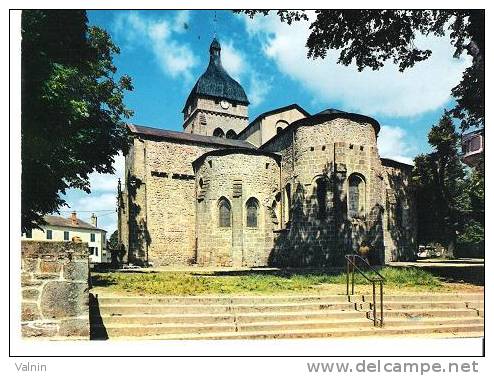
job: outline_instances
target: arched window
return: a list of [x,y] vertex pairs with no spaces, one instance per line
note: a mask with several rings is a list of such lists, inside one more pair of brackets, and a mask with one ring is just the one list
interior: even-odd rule
[[351,174],[348,180],[348,217],[352,218],[364,216],[365,212],[365,182],[362,176],[355,174]]
[[231,227],[231,206],[229,202],[226,198],[222,197],[219,201],[218,205],[219,215],[219,227]]
[[220,128],[216,128],[213,132],[213,136],[215,137],[219,137],[223,138],[225,136],[223,130]]
[[226,134],[226,138],[230,139],[234,139],[238,136],[237,135],[235,131],[230,129],[231,130],[228,130]]
[[258,227],[258,215],[259,203],[257,199],[252,197],[247,201],[246,205],[247,221],[246,219],[247,225],[247,227]]
[[288,122],[287,122],[283,120],[278,120],[276,123],[276,130],[277,134],[281,132],[281,131],[289,125]]
[[326,178],[322,177],[316,180],[316,192],[318,207],[318,218],[321,219],[325,219],[327,215],[327,201],[328,183]]
[[284,219],[285,225],[289,225],[289,223],[291,219],[292,212],[291,191],[291,186],[289,182],[285,187],[284,208]]

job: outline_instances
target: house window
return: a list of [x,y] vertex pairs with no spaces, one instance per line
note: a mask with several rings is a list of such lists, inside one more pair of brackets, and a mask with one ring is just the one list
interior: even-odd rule
[[230,227],[231,225],[231,206],[229,202],[226,198],[221,198],[218,205],[219,211],[219,227]]
[[236,132],[233,130],[229,130],[226,134],[226,138],[231,139],[235,139],[237,136]]
[[90,240],[91,242],[95,242],[95,233],[91,233],[90,236]]
[[32,229],[28,229],[30,230],[27,230],[25,234],[26,238],[32,238]]
[[94,255],[95,249],[95,247],[88,247],[90,255]]
[[68,241],[69,239],[69,231],[64,231],[64,241]]
[[259,203],[257,199],[255,198],[251,198],[247,201],[246,205],[247,219],[247,227],[251,227],[253,228],[258,227],[258,213]]
[[219,137],[221,138],[225,137],[225,135],[222,129],[220,128],[216,128],[213,132],[213,136],[215,137]]
[[98,247],[94,247],[94,255],[97,256],[98,256]]
[[348,217],[353,218],[363,216],[365,212],[365,184],[364,180],[361,176],[356,174],[352,174],[349,178],[348,183]]
[[46,238],[47,240],[51,240],[52,238],[52,230],[46,230]]
[[321,219],[325,219],[327,215],[327,198],[328,184],[327,179],[326,179],[322,177],[316,180],[316,192],[318,207],[318,218]]

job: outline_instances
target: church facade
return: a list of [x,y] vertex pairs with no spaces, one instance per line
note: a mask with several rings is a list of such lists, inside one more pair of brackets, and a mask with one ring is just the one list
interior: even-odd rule
[[343,264],[345,254],[355,251],[362,245],[369,245],[371,262],[381,264],[392,261],[413,259],[417,248],[414,198],[409,185],[412,166],[379,157],[377,142],[380,126],[377,121],[367,116],[330,109],[311,115],[296,103],[261,114],[249,123],[248,99],[241,85],[229,76],[221,64],[221,46],[215,38],[210,47],[210,60],[207,69],[194,86],[185,103],[183,133],[135,125],[128,125],[133,142],[125,158],[125,180],[118,192],[118,215],[119,239],[129,262],[154,265],[253,266],[333,266]]

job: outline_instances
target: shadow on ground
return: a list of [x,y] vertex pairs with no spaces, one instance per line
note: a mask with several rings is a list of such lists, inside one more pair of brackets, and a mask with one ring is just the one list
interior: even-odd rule
[[425,266],[420,266],[420,268],[438,277],[445,282],[460,283],[469,283],[478,286],[485,286],[485,270],[483,265],[471,265],[459,267],[455,266],[450,267],[448,266],[443,266],[423,265]]
[[344,272],[344,268],[334,268],[328,269],[300,268],[266,269],[260,268],[258,269],[255,268],[247,270],[232,270],[210,271],[195,271],[191,272],[192,275],[199,276],[249,276],[260,275],[282,277],[291,277],[295,275],[323,275],[327,276],[334,275],[338,275]]
[[92,340],[107,340],[109,337],[102,318],[101,316],[99,304],[98,300],[98,296],[91,293],[89,295],[89,304],[90,338]]

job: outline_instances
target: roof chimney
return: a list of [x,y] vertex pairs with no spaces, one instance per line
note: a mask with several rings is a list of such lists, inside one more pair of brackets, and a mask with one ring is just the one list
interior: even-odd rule
[[71,214],[71,224],[75,226],[76,224],[77,226],[77,218],[76,213],[74,210]]
[[91,220],[91,224],[95,227],[97,227],[97,218],[94,213],[92,213]]

